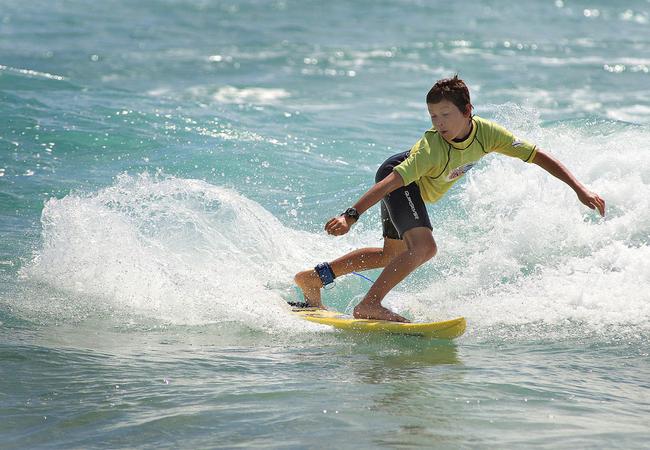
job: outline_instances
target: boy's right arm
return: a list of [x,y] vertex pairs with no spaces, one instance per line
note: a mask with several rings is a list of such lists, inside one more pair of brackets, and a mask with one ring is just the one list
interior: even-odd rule
[[[355,203],[354,207],[360,215],[362,214],[375,204],[379,202],[384,196],[404,185],[402,177],[394,170],[382,180],[374,185]],[[331,219],[326,223],[325,228],[328,234],[337,235],[342,235],[348,232],[350,227],[357,221],[347,216],[341,215]]]

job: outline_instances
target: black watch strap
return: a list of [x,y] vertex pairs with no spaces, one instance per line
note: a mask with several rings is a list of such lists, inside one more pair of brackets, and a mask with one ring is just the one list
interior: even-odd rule
[[348,208],[341,214],[341,215],[353,218],[356,221],[358,221],[360,215],[356,209],[352,207]]

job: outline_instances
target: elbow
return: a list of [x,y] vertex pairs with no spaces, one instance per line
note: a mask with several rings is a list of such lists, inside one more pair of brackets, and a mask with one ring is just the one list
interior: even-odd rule
[[533,158],[530,162],[544,168],[548,166],[548,162],[552,160],[552,159],[545,151],[538,147]]
[[388,192],[391,192],[401,187],[406,186],[402,177],[398,172],[394,171],[393,171],[391,175],[390,185],[389,183],[390,191]]

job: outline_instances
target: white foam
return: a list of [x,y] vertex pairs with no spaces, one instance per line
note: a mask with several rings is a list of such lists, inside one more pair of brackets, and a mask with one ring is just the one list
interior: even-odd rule
[[31,69],[16,68],[3,65],[0,65],[0,71],[5,71],[31,77],[41,78],[59,81],[63,81],[67,79],[62,76],[45,72],[36,71]]
[[47,202],[42,213],[43,247],[22,273],[32,281],[45,282],[57,288],[81,294],[89,301],[106,302],[122,310],[176,324],[198,324],[236,321],[254,328],[269,330],[290,329],[294,330],[323,329],[290,316],[280,290],[268,287],[279,284],[288,289],[294,273],[313,263],[314,253],[327,258],[344,251],[343,247],[333,248],[324,237],[285,228],[275,217],[258,205],[233,191],[196,180],[154,177],[144,174],[135,177],[124,175],[118,177],[114,185],[90,195],[74,194]]
[[642,105],[633,105],[622,108],[609,108],[606,113],[607,117],[617,120],[635,123],[646,123],[650,122],[650,107]]
[[219,89],[213,96],[213,99],[221,103],[242,104],[254,104],[267,105],[276,104],[286,98],[290,97],[290,93],[284,89],[262,88],[257,87],[241,88],[237,88],[230,86],[226,86]]

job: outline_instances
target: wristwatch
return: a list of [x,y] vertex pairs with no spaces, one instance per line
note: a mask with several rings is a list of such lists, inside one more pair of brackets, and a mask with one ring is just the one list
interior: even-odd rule
[[351,208],[348,208],[340,215],[345,216],[352,218],[356,221],[358,221],[360,215],[357,210],[353,207],[349,207]]

